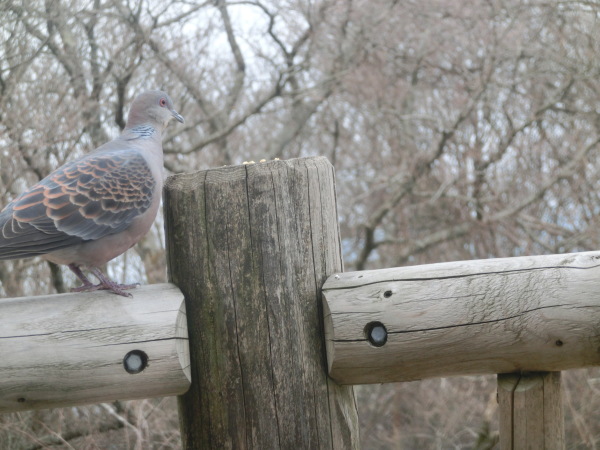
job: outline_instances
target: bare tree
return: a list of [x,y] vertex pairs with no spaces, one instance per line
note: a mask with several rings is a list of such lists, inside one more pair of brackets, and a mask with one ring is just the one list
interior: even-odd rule
[[[598,249],[600,117],[597,104],[600,97],[600,29],[597,3],[581,0],[550,2],[424,0],[420,2],[385,0],[228,0],[199,1],[115,0],[4,0],[0,6],[0,206],[54,168],[112,138],[124,127],[128,104],[139,90],[159,87],[169,92],[186,120],[185,126],[171,129],[165,139],[166,167],[170,173],[276,157],[285,158],[316,154],[327,155],[336,166],[340,223],[347,270],[456,260]],[[494,446],[494,405],[487,400],[493,385],[489,379],[434,380],[423,384],[360,388],[363,425],[378,432],[364,434],[366,448],[394,448],[399,441],[408,447]],[[0,420],[0,442],[10,442],[14,448],[38,448],[60,442],[75,446],[104,439],[128,439],[145,448],[179,448],[174,410],[156,407],[158,400],[5,417]],[[58,267],[35,260],[0,262],[0,293],[9,297],[67,290],[75,281]],[[161,218],[148,236],[131,251],[109,264],[108,271],[117,278],[159,282],[166,276]],[[584,424],[576,411],[600,411],[584,380],[599,376],[596,371],[574,374],[569,399],[569,439],[599,445],[598,421]],[[450,414],[435,398],[460,394],[470,388],[473,414]],[[377,411],[388,411],[388,422]]]

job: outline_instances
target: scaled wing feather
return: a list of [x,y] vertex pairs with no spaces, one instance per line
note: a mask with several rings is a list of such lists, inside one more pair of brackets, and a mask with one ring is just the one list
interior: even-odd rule
[[90,240],[95,240],[125,230],[135,218],[150,208],[156,183],[145,159],[136,150],[117,150],[87,155],[60,168],[25,192],[6,207],[0,214],[0,259],[13,259],[44,254]]

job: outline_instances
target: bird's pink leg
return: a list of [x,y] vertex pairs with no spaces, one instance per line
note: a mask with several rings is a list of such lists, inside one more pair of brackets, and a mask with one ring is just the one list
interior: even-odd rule
[[119,284],[112,281],[102,273],[99,269],[94,267],[90,268],[90,271],[97,277],[100,282],[99,284],[93,284],[83,273],[79,267],[71,263],[68,267],[83,283],[81,286],[71,289],[71,292],[86,292],[98,290],[109,290],[116,294],[128,297],[132,297],[131,293],[126,293],[125,290],[137,287],[140,283],[130,284]]
[[74,264],[69,264],[68,267],[77,277],[78,279],[82,281],[83,285],[76,288],[71,289],[72,292],[77,292],[91,288],[95,285],[86,277],[78,266]]
[[115,282],[111,280],[102,273],[99,269],[95,267],[91,267],[90,270],[98,279],[100,282],[99,289],[104,289],[109,290],[116,294],[128,297],[132,297],[132,294],[125,292],[124,290],[136,288],[140,283],[128,284],[120,284]]

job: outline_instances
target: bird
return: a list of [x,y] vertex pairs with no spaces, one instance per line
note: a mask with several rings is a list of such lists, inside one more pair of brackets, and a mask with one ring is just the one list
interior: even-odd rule
[[[171,98],[164,91],[150,90],[138,95],[131,104],[126,125],[120,136],[88,153],[63,165],[22,193],[0,211],[0,260],[18,259],[38,256],[57,264],[66,265],[83,284],[71,290],[78,293],[104,289],[125,297],[133,297],[126,290],[135,288],[138,284],[119,284],[109,279],[99,268],[137,243],[149,230],[157,216],[163,185],[163,158],[162,135],[172,118],[183,124],[184,119],[174,108]],[[95,284],[83,273],[85,269],[100,281]]]

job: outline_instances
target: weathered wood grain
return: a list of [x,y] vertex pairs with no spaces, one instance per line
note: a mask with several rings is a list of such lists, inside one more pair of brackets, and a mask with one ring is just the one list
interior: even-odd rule
[[[99,292],[2,299],[0,303],[0,412],[69,406],[79,404],[174,395],[181,394],[189,388],[190,376],[185,307],[182,294],[173,284],[161,284],[139,287],[133,291],[133,298],[122,297],[106,292]],[[124,366],[124,357],[131,351],[143,351],[147,356],[147,367],[137,374],[128,373]]]
[[[600,365],[600,252],[583,253],[455,262],[377,270],[334,274],[325,283],[323,291],[329,371],[333,378],[343,384],[379,383],[458,375],[528,371],[559,371],[572,368]],[[372,322],[380,322],[387,328],[387,342],[379,347],[372,345],[367,338],[365,328]]]
[[327,276],[342,269],[335,197],[333,168],[324,157],[292,160],[223,168],[171,177],[165,185],[165,215],[170,276],[186,295],[191,347],[192,389],[179,399],[183,443],[186,449],[211,448],[295,448],[358,448],[358,425],[353,389],[336,385],[327,376],[323,334],[320,289]]
[[505,374],[498,375],[498,390],[500,437],[500,449],[505,450],[530,449],[560,450],[565,448],[564,431],[564,421],[562,404],[561,377],[560,372],[546,372],[544,373]]

